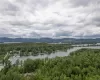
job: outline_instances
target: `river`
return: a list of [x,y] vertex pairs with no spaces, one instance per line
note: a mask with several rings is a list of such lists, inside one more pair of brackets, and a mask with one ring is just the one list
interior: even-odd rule
[[[49,58],[62,57],[67,56],[72,52],[79,50],[83,48],[87,48],[90,49],[88,48],[93,49],[100,49],[100,46],[90,46],[86,47],[74,47],[67,50],[67,52],[62,51],[58,51],[54,53],[48,54],[44,54],[42,55],[40,54],[36,56],[23,56],[21,57],[18,55],[10,57],[9,59],[13,65],[14,64],[15,64],[17,60],[22,61],[24,61],[28,59],[34,59],[32,60],[37,59],[42,59]],[[0,69],[4,68],[3,67],[3,65],[0,65]]]

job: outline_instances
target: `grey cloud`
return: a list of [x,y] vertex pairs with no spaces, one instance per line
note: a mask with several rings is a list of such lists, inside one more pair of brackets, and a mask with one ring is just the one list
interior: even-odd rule
[[39,33],[33,32],[32,32],[28,35],[31,35],[27,37],[30,37],[37,38],[41,37]]
[[100,34],[98,34],[86,35],[85,35],[82,34],[74,37],[79,38],[100,38]]
[[19,8],[15,5],[11,3],[9,3],[5,6],[5,10],[6,10],[9,11],[7,10],[12,11],[19,11]]
[[76,5],[76,7],[80,6],[84,6],[85,7],[91,4],[100,3],[100,1],[98,0],[68,0],[72,3],[74,4],[71,4],[75,7]]
[[97,26],[98,27],[100,27],[100,16],[98,17],[93,18],[91,24],[93,24]]
[[20,36],[7,33],[3,34],[0,34],[0,37],[9,37],[13,38],[20,37]]
[[91,20],[98,22],[100,22],[100,16],[96,17]]
[[90,35],[84,37],[91,38],[100,38],[100,34],[93,34],[95,35]]
[[73,32],[60,30],[61,31],[59,31],[55,33],[55,37],[63,37],[61,36],[71,37]]
[[38,8],[43,8],[48,6],[50,2],[50,0],[16,0],[16,2],[23,5],[24,6],[31,7],[33,11],[37,9],[37,8],[40,9]]
[[72,5],[77,6],[84,6],[88,5],[91,0],[71,0],[71,2],[75,3]]
[[27,21],[8,21],[7,23],[12,25],[15,26],[23,26],[27,27],[32,25],[34,23]]
[[96,14],[94,18],[93,16],[90,20],[89,19],[87,23],[85,20],[84,24],[85,26],[89,25],[93,25],[99,27],[100,27],[100,16],[96,16]]
[[[0,1],[1,2],[0,9],[0,13],[4,15],[10,15],[15,16],[17,12],[18,10],[19,12],[19,7],[18,7],[14,4],[6,0],[7,1],[4,0],[4,2],[2,1]],[[2,2],[3,2],[3,3],[2,4]]]
[[[6,37],[43,37],[43,36],[48,37],[52,36],[55,37],[59,37],[63,36],[68,37],[100,37],[100,31],[99,33],[100,27],[100,18],[99,14],[100,14],[99,0],[0,0],[0,36],[3,37],[3,36]],[[66,7],[65,5],[66,3]],[[70,6],[71,5],[73,6]],[[95,6],[97,7],[94,7]],[[91,32],[88,32],[89,31]],[[4,34],[5,33],[7,34]]]

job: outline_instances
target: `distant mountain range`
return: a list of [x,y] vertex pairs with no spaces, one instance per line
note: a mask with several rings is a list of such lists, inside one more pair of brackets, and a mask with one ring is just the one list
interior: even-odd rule
[[82,43],[100,43],[100,38],[92,39],[82,39],[68,38],[57,39],[47,38],[13,38],[1,37],[0,39],[0,43],[3,43],[10,42],[8,43],[13,42],[41,42],[54,43],[61,43],[59,42],[64,43],[79,43],[77,44]]

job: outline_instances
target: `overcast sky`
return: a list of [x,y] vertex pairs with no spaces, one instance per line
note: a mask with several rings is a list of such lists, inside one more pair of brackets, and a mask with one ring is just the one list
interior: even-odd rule
[[62,37],[71,38],[73,37],[78,38],[93,38],[100,37],[100,0],[0,0],[0,37],[11,37],[16,38],[14,37],[31,38],[47,37],[54,38],[64,38]]

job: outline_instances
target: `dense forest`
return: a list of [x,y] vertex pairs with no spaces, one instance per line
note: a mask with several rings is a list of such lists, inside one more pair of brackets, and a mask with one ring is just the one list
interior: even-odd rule
[[19,65],[19,62],[16,62],[16,64],[12,65],[11,64],[9,61],[7,63],[4,68],[4,69],[1,70],[0,75],[0,80],[99,80],[100,78],[100,49],[83,49],[76,51],[70,54],[69,56],[65,57],[57,57],[52,59],[48,59],[48,58],[40,60],[41,59],[33,60],[29,59],[25,61],[24,62],[23,64]]
[[14,43],[10,44],[0,44],[0,60],[2,60],[4,56],[8,53],[11,55],[18,54],[21,56],[26,56],[33,55],[34,56],[40,54],[38,53],[43,53],[48,54],[53,53],[59,50],[62,51],[67,51],[67,49],[71,48],[71,45],[67,44],[55,44],[41,43]]

